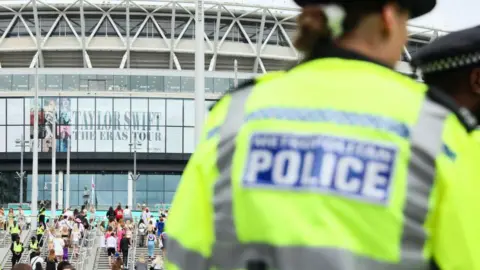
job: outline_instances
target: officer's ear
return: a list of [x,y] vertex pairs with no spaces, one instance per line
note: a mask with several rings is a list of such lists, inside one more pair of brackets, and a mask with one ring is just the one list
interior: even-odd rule
[[471,90],[475,93],[480,94],[480,68],[474,68],[470,73],[470,84]]

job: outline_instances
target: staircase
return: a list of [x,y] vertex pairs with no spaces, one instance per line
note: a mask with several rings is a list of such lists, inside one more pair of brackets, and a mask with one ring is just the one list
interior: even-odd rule
[[[20,259],[19,263],[29,261],[29,254],[28,247],[30,243],[30,238],[33,233],[33,231],[31,230],[26,232],[22,231],[20,238],[21,243],[23,243],[24,249],[24,250]],[[8,270],[12,269],[12,263],[11,265],[12,257],[12,252],[11,254],[10,250],[5,258],[4,257],[3,268],[1,269]],[[10,244],[7,246],[10,247],[11,243],[11,236],[9,235],[10,240]]]

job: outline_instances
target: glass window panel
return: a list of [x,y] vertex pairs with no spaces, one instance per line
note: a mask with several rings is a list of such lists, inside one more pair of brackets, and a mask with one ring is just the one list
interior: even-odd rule
[[149,148],[149,152],[152,153],[165,153],[165,127],[162,127],[158,126],[156,127],[152,127],[150,134]]
[[0,91],[10,91],[12,88],[12,75],[0,75]]
[[147,175],[140,175],[140,176],[135,183],[136,183],[135,188],[136,186],[136,191],[146,191],[147,189]]
[[132,130],[132,142],[138,142],[142,144],[137,146],[138,147],[137,152],[147,152],[148,148],[148,140],[150,136],[149,130],[148,119],[148,99],[132,99],[132,105],[131,120],[130,122]]
[[[82,189],[79,188],[79,179],[78,181],[79,175],[77,174],[71,174],[70,177],[70,190],[79,190],[83,190],[83,186]],[[65,183],[66,183],[65,179],[64,182]],[[66,173],[65,176],[66,178]],[[66,191],[66,188],[65,189]]]
[[114,131],[114,147],[115,151],[122,152],[129,152],[130,150],[129,144],[131,136],[130,125],[131,112],[130,111],[130,103],[132,101],[128,98],[115,98],[114,101],[114,121],[113,119],[114,125],[113,129]]
[[98,152],[112,152],[113,144],[113,137],[114,135],[110,126],[110,130],[99,130],[97,129],[101,127],[97,127],[95,140],[95,151]]
[[166,152],[169,153],[182,153],[183,149],[183,139],[182,128],[180,127],[167,127],[166,130],[166,142],[167,147]]
[[96,191],[95,198],[95,199],[98,204],[98,206],[108,207],[113,205],[113,193],[110,191]]
[[128,192],[126,191],[116,191],[112,193],[114,194],[113,201],[114,205],[118,205],[120,203],[121,205],[125,205],[127,204],[128,196]]
[[119,191],[127,191],[128,189],[128,175],[126,174],[114,174],[113,177],[113,186],[114,190]]
[[160,174],[149,174],[151,175],[147,175],[147,186],[148,190],[153,191],[163,191],[164,189],[164,175]]
[[[29,191],[33,190],[32,189],[32,177],[34,177],[30,174],[28,174],[27,177],[27,181],[26,190]],[[26,192],[28,193],[30,192]]]
[[194,128],[192,127],[186,127],[188,128],[184,128],[184,144],[183,149],[184,153],[193,153],[195,148],[194,135]]
[[78,126],[77,130],[78,152],[93,152],[95,149],[95,135],[96,137],[95,128],[96,121],[95,116],[95,99],[91,98],[78,98],[78,112],[77,116]]
[[219,92],[223,93],[227,91],[230,87],[229,79],[227,78],[214,78],[214,90],[215,92]]
[[6,105],[6,99],[0,99],[0,125],[2,125],[6,124],[6,112],[7,108]]
[[167,126],[182,126],[183,122],[183,104],[182,100],[166,99],[167,104],[166,117]]
[[148,90],[152,92],[163,92],[164,90],[164,77],[162,76],[148,76]]
[[177,188],[181,178],[181,175],[165,175],[165,191],[176,191]]
[[165,108],[165,99],[158,99],[150,98],[149,101],[149,122],[151,126],[164,126],[165,124],[165,113],[166,115]]
[[132,91],[148,91],[148,77],[146,76],[130,76],[130,80],[131,88]]
[[155,205],[156,204],[160,204],[164,202],[164,199],[163,192],[148,192],[148,196],[147,205],[151,206],[151,207]]
[[93,88],[93,87],[97,86],[95,85],[96,79],[96,75],[81,75],[79,76],[80,80],[80,84],[79,82],[80,87],[80,91],[88,91],[97,90]]
[[106,85],[105,86],[103,89],[107,91],[113,91],[114,89],[113,84],[114,86],[114,76],[112,75],[97,75],[97,79],[102,85]]
[[81,205],[83,202],[83,200],[81,204],[79,197],[80,198],[81,194],[80,196],[81,191],[71,191],[70,196],[70,206],[73,207]]
[[181,83],[180,76],[165,76],[165,91],[170,92],[180,92],[181,90]]
[[19,75],[13,75],[13,77],[12,90],[19,91],[29,91],[29,75],[23,75],[17,74]]
[[8,98],[7,101],[7,124],[23,124],[24,119],[23,112],[24,111],[23,106],[24,101],[20,98]]
[[7,152],[20,152],[20,147],[16,147],[16,141],[17,139],[21,139],[22,136],[24,131],[24,127],[22,126],[7,126]]
[[65,97],[61,97],[59,100],[59,121],[58,121],[60,125],[74,125],[76,122],[77,102],[76,98]]
[[78,177],[78,183],[79,185],[78,190],[82,191],[83,192],[86,187],[88,191],[91,191],[91,187],[92,179],[94,179],[95,175],[93,174],[80,174]]
[[80,89],[80,76],[78,75],[72,75],[68,74],[70,75],[63,75],[63,90],[66,91],[79,91]]
[[111,174],[96,174],[95,179],[95,189],[99,191],[111,191],[113,186],[113,175]]
[[6,127],[4,126],[0,126],[0,152],[6,152]]
[[115,75],[114,77],[114,81],[113,90],[116,91],[129,91],[130,79],[131,78],[127,75]]
[[[38,90],[40,91],[44,91],[46,88],[46,75],[42,74],[39,74],[38,76],[39,86]],[[35,75],[29,75],[29,81],[30,89],[34,90],[36,86],[35,85],[36,81],[35,80]]]
[[[39,188],[44,188],[42,189],[46,192],[47,191],[51,194],[52,187],[51,174],[44,174],[44,178],[43,187],[39,185]],[[49,195],[48,199],[52,198],[50,196],[52,195]]]
[[63,87],[62,82],[62,75],[51,74],[47,74],[49,75],[46,75],[46,82],[47,80],[46,86],[46,90],[53,91],[61,91]]
[[113,140],[115,152],[130,152],[130,148],[129,144],[131,140],[131,134],[130,127],[128,126],[123,126],[119,127],[115,127],[114,137]]
[[194,100],[188,99],[189,100],[186,99],[182,102],[184,102],[184,107],[183,105],[184,111],[184,115],[183,126],[195,126],[195,107]]
[[176,192],[164,192],[164,199],[165,199],[164,203],[169,204],[171,204],[173,200],[175,193]]
[[113,107],[113,100],[110,98],[97,98],[96,101],[96,152],[112,152],[113,142],[113,113],[112,111]]
[[138,204],[147,204],[147,192],[145,191],[137,191],[136,194],[135,202]]
[[208,92],[212,92],[214,91],[214,87],[213,78],[205,78],[205,91]]
[[195,82],[194,77],[190,77],[182,76],[181,79],[181,91],[184,92],[194,92],[195,88]]

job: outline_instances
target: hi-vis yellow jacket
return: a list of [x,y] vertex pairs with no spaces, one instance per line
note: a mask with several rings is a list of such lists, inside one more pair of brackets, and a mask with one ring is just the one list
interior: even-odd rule
[[476,120],[458,108],[443,94],[370,60],[342,50],[333,50],[329,56],[304,63],[286,72],[265,77],[250,85],[229,93],[216,104],[208,118],[205,135],[189,162],[175,196],[167,226],[167,266],[168,270],[187,269],[244,269],[250,260],[262,260],[270,269],[287,270],[326,270],[429,269],[433,263],[443,270],[480,270],[480,217],[478,209],[480,203],[477,158],[470,134]]

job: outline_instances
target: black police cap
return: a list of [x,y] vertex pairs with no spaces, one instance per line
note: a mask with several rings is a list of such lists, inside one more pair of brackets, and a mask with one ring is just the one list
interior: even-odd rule
[[[405,8],[410,11],[411,18],[415,18],[423,15],[432,11],[436,4],[436,0],[395,0],[399,5]],[[355,2],[374,1],[372,0],[294,0],[299,6],[303,7],[308,5],[323,4],[340,4],[338,5],[353,3],[351,2]],[[374,0],[382,3],[386,3],[390,0]]]
[[435,73],[452,70],[464,67],[479,64],[480,66],[480,26],[467,29],[460,31],[454,32],[439,38],[418,50],[413,56],[411,62],[412,66],[421,70],[424,74]]

